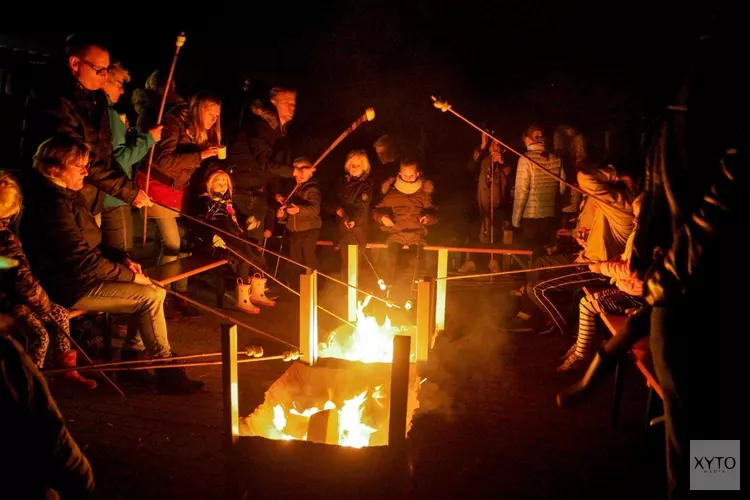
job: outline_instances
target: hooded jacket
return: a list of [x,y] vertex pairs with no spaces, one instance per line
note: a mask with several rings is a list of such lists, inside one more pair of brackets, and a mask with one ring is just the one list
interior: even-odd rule
[[25,256],[20,240],[7,228],[0,231],[0,253],[3,257],[17,260],[18,264],[15,269],[2,273],[0,277],[2,284],[0,291],[0,303],[4,303],[2,308],[9,312],[14,305],[23,304],[28,306],[32,312],[40,316],[45,316],[50,312],[51,306],[49,297],[31,270],[28,260]]
[[[374,219],[380,224],[381,230],[389,234],[387,238],[387,243],[396,243],[405,245],[424,244],[424,239],[428,232],[427,228],[419,220],[422,215],[430,216],[427,225],[433,225],[438,221],[437,208],[432,202],[434,187],[432,181],[419,179],[413,183],[406,183],[397,176],[389,179],[381,186],[382,198],[373,212]],[[383,225],[381,221],[383,216],[388,216],[395,224],[391,227]]]
[[289,231],[298,232],[314,229],[318,229],[322,227],[322,223],[320,215],[322,196],[317,180],[311,178],[302,184],[287,202],[288,206],[295,205],[300,208],[299,213],[293,215],[286,213],[286,226]]
[[112,135],[110,129],[107,97],[102,90],[90,91],[81,86],[69,71],[65,71],[60,77],[50,79],[46,86],[32,92],[27,100],[24,120],[21,153],[21,164],[23,169],[31,170],[34,156],[40,144],[54,135],[70,135],[86,143],[91,149],[86,183],[80,193],[80,201],[94,214],[101,213],[105,194],[109,194],[130,204],[134,201],[139,189],[121,168],[113,159]]

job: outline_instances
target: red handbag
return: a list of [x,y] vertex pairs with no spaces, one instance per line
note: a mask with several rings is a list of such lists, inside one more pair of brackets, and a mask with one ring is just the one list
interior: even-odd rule
[[151,178],[149,181],[149,186],[146,190],[146,175],[140,171],[136,171],[136,182],[140,189],[144,190],[154,202],[168,207],[182,213],[183,206],[184,194],[184,190],[177,190]]

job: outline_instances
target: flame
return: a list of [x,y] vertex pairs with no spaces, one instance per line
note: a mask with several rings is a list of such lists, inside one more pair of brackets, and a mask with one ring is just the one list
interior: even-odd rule
[[368,296],[364,302],[358,302],[356,327],[353,333],[347,338],[337,337],[336,332],[332,332],[326,343],[320,344],[319,357],[330,357],[367,363],[391,363],[393,358],[393,336],[406,331],[406,327],[394,327],[387,315],[382,325],[378,323],[375,317],[365,315],[364,309],[369,303],[372,297]]
[[367,390],[352,398],[344,402],[342,407],[339,411],[339,445],[360,448],[369,445],[370,437],[377,430],[362,423],[363,404],[366,399]]

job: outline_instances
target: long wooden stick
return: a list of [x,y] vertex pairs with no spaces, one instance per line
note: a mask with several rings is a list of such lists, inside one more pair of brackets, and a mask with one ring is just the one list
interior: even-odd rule
[[500,140],[488,131],[481,128],[454,110],[450,104],[446,101],[440,100],[433,96],[431,96],[434,106],[442,112],[449,112],[474,128],[486,135],[493,140],[513,153],[528,160],[529,162],[568,187],[601,203],[610,207],[615,210],[632,217],[632,213],[622,209],[597,196],[582,189],[576,185],[564,179],[560,176],[551,172],[532,159],[528,156],[514,149]]
[[[139,366],[117,366],[110,368],[113,364],[102,363],[97,365],[56,369],[42,370],[42,373],[52,374],[57,373],[61,373],[74,370],[82,371],[99,370],[103,369],[110,372],[121,371],[128,371],[147,370],[167,368],[179,368],[222,365],[222,361],[211,361],[207,362],[185,363],[164,363],[155,365]],[[251,363],[264,361],[279,360],[289,361],[295,359],[290,357],[288,353],[284,354],[264,357],[238,360],[237,363]],[[171,358],[163,358],[166,360],[171,360]]]
[[576,263],[533,268],[499,272],[456,276],[441,278],[437,278],[437,280],[455,280],[487,277],[507,275],[520,274],[531,272],[535,272],[577,267],[583,267],[596,262],[592,261],[585,261]]
[[[160,125],[162,120],[167,98],[173,77],[179,53],[186,40],[185,32],[177,36],[175,53],[172,61],[161,102],[157,120],[157,124]],[[148,196],[150,181],[151,171],[155,150],[155,145],[150,148],[147,168],[145,192]],[[142,243],[145,246],[147,238],[147,232],[148,226],[147,222],[148,216],[148,207],[144,205]]]
[[[373,108],[368,108],[363,115],[362,115],[356,120],[334,140],[332,144],[319,156],[312,166],[312,168],[316,168],[329,153],[334,149],[349,135],[365,122],[374,120],[375,116],[375,112]],[[287,197],[285,197],[285,202],[289,200],[296,191],[300,184],[297,184]]]

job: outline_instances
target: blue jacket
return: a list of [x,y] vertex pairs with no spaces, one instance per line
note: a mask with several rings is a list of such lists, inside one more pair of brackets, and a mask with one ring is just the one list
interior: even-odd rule
[[[149,150],[155,143],[154,139],[149,132],[139,133],[134,129],[129,128],[124,124],[108,97],[109,106],[108,111],[109,122],[112,135],[113,153],[114,158],[132,180],[133,174],[133,165],[145,158]],[[126,205],[123,201],[108,195],[105,199],[103,207],[108,208]]]

